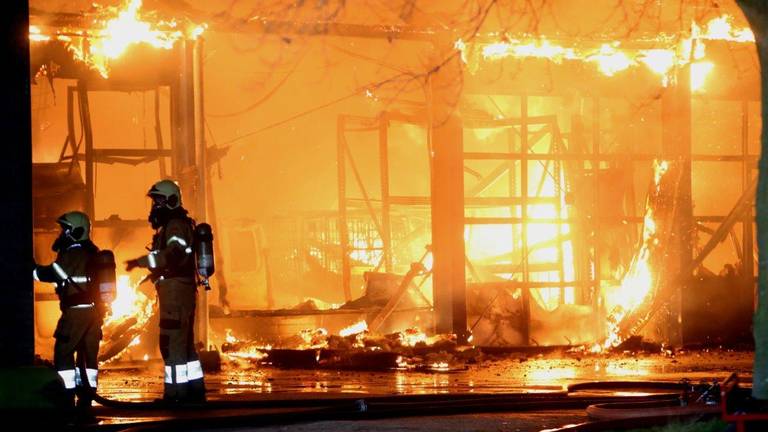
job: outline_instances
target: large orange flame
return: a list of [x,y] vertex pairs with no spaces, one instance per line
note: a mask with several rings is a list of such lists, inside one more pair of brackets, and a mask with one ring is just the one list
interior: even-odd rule
[[644,66],[660,77],[662,86],[667,86],[670,81],[670,75],[674,68],[690,65],[691,83],[691,91],[703,91],[706,79],[714,67],[713,63],[704,60],[706,41],[718,40],[742,43],[751,43],[755,41],[754,35],[748,27],[739,28],[733,25],[733,17],[725,15],[712,19],[702,26],[692,22],[690,33],[681,39],[678,45],[667,35],[659,35],[654,41],[662,47],[650,49],[631,49],[621,48],[619,41],[603,44],[597,49],[578,46],[565,46],[551,41],[544,37],[536,37],[525,40],[511,40],[483,45],[479,53],[461,39],[457,40],[454,46],[460,51],[462,60],[470,66],[470,71],[475,70],[480,59],[495,60],[508,57],[519,58],[540,58],[559,63],[565,60],[575,60],[594,64],[599,72],[606,76],[611,76],[633,67]]
[[67,42],[67,46],[77,60],[82,61],[105,78],[109,78],[110,62],[121,57],[132,45],[145,44],[160,49],[170,50],[176,42],[184,38],[197,39],[208,27],[204,24],[195,26],[187,25],[183,32],[176,20],[165,21],[150,18],[141,12],[142,0],[127,0],[119,7],[104,7],[94,4],[99,9],[95,17],[87,30],[64,29],[53,35],[44,35],[38,26],[30,26],[30,40],[37,42],[54,39]]
[[[648,298],[653,288],[653,270],[650,264],[650,254],[651,248],[658,245],[657,226],[651,206],[647,204],[644,219],[642,235],[642,243],[619,287],[606,293],[605,303],[606,309],[610,312],[606,322],[607,328],[607,337],[601,348],[610,348],[616,346],[623,341],[624,336],[620,332],[620,326],[624,318],[643,304]],[[654,184],[658,193],[662,177],[669,171],[669,163],[665,161],[654,161]]]

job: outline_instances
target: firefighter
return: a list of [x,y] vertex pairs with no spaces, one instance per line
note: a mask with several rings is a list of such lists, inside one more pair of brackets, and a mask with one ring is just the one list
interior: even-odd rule
[[160,314],[160,350],[165,364],[163,401],[172,403],[181,402],[201,402],[205,400],[205,390],[202,367],[194,344],[194,327],[197,287],[195,257],[193,249],[194,235],[194,222],[182,206],[181,193],[177,184],[170,180],[163,180],[154,184],[147,194],[152,203],[149,219],[152,228],[156,230],[152,242],[152,248],[149,254],[126,262],[126,270],[130,271],[136,267],[147,268],[157,288]]
[[71,408],[75,408],[74,401],[77,394],[77,414],[90,417],[90,407],[98,379],[98,355],[104,313],[108,307],[107,299],[101,299],[98,288],[94,289],[90,279],[90,266],[93,258],[98,252],[98,248],[90,239],[90,222],[87,215],[77,210],[63,214],[57,221],[61,228],[61,233],[55,241],[52,248],[58,255],[52,264],[45,266],[35,265],[32,276],[38,281],[56,283],[56,292],[60,301],[61,316],[55,330],[54,365],[66,388],[67,402]]

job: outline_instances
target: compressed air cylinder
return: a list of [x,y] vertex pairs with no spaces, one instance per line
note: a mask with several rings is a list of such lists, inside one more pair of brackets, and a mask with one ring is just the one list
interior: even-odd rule
[[200,277],[204,279],[207,279],[214,275],[215,270],[213,247],[213,233],[210,225],[206,223],[201,223],[195,227],[195,249],[197,261],[197,270]]
[[111,250],[101,250],[93,257],[94,269],[94,274],[93,276],[98,287],[99,295],[101,301],[106,304],[110,304],[114,301],[116,294],[116,266],[114,254]]

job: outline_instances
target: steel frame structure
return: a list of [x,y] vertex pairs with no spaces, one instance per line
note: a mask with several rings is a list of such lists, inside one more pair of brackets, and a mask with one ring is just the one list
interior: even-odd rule
[[[597,208],[600,198],[598,175],[607,165],[668,158],[687,162],[689,168],[682,181],[683,187],[677,198],[689,203],[687,210],[685,205],[675,225],[711,234],[710,238],[700,250],[694,250],[690,240],[682,240],[676,246],[683,257],[675,272],[683,283],[672,289],[678,297],[691,287],[692,274],[715,247],[729,237],[733,240],[737,255],[743,262],[745,282],[754,282],[754,256],[752,201],[756,156],[749,154],[748,143],[749,113],[747,100],[741,102],[742,114],[741,153],[728,155],[694,154],[690,150],[690,123],[677,127],[678,120],[669,117],[678,108],[690,113],[691,95],[689,91],[676,89],[661,103],[665,108],[661,120],[666,130],[660,153],[609,153],[601,151],[600,96],[592,97],[593,121],[589,126],[592,139],[591,147],[577,142],[586,131],[572,130],[570,136],[563,137],[553,116],[536,117],[528,115],[528,94],[519,94],[521,117],[496,120],[464,120],[463,128],[509,127],[511,131],[510,153],[463,152],[464,161],[498,161],[499,165],[488,175],[481,178],[465,197],[465,210],[484,205],[507,206],[519,209],[516,216],[499,218],[465,216],[465,224],[516,224],[522,238],[523,256],[520,281],[488,282],[477,284],[480,289],[522,289],[524,322],[522,330],[524,345],[535,343],[530,336],[530,290],[545,287],[581,287],[577,302],[599,308],[598,294],[601,284],[599,239],[601,234],[601,225],[620,222],[642,226],[643,215],[599,216]],[[391,272],[395,252],[392,248],[390,214],[393,205],[430,206],[430,197],[394,196],[389,193],[389,160],[388,127],[393,120],[427,127],[424,118],[385,111],[378,118],[365,118],[342,115],[338,118],[337,129],[339,212],[339,235],[342,252],[342,278],[345,295],[349,295],[351,267],[348,254],[355,248],[349,244],[350,233],[345,217],[351,206],[361,202],[348,197],[348,165],[363,196],[361,201],[382,236],[383,258],[378,267]],[[561,166],[566,176],[589,176],[595,190],[591,202],[581,203],[579,215],[552,219],[532,218],[525,212],[530,204],[559,201],[528,195],[528,166],[531,162]],[[578,266],[575,281],[539,282],[530,280],[530,268],[527,251],[526,226],[531,223],[571,224],[573,232],[591,232],[573,238],[575,261]],[[690,165],[696,162],[737,162],[741,164],[743,194],[727,215],[693,215],[690,203]],[[348,131],[378,131],[380,202],[367,192],[359,169],[356,165],[346,135]],[[480,197],[479,192],[507,172],[513,172],[518,163],[520,168],[520,190],[527,193],[505,197]],[[539,130],[533,130],[536,125],[547,125],[552,134],[553,149],[560,145],[560,150],[547,153],[533,153],[528,149],[545,135]],[[742,223],[742,241],[740,245],[733,229],[738,222]],[[673,339],[681,340],[681,328],[670,328],[669,333]],[[714,222],[721,224],[716,230],[708,230],[701,224]],[[520,140],[519,151],[512,151],[514,136]],[[471,275],[474,271],[468,259],[468,269]],[[510,191],[516,190],[515,184],[510,184]],[[600,315],[596,312],[596,326]],[[689,144],[680,146],[681,141]]]

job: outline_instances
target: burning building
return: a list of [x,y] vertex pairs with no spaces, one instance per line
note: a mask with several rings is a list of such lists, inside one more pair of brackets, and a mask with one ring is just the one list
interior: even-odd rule
[[[36,250],[41,261],[51,239],[52,217],[69,208],[80,208],[96,219],[96,237],[124,259],[140,253],[149,234],[143,198],[148,184],[161,177],[178,179],[197,219],[213,223],[220,268],[210,293],[200,292],[197,337],[206,347],[228,345],[233,357],[257,358],[274,349],[367,346],[407,347],[451,341],[485,347],[566,346],[596,351],[612,348],[634,334],[671,345],[721,342],[747,336],[756,268],[752,204],[760,122],[754,37],[734,3],[721,6],[657,2],[464,2],[270,2],[150,1],[131,0],[99,5],[82,2],[30,2]],[[103,348],[104,360],[135,350],[133,358],[153,357],[153,293],[123,273],[107,333],[115,335]],[[37,290],[37,333],[43,353],[53,330],[51,292]],[[707,316],[716,305],[727,318],[723,328],[716,328]]]

